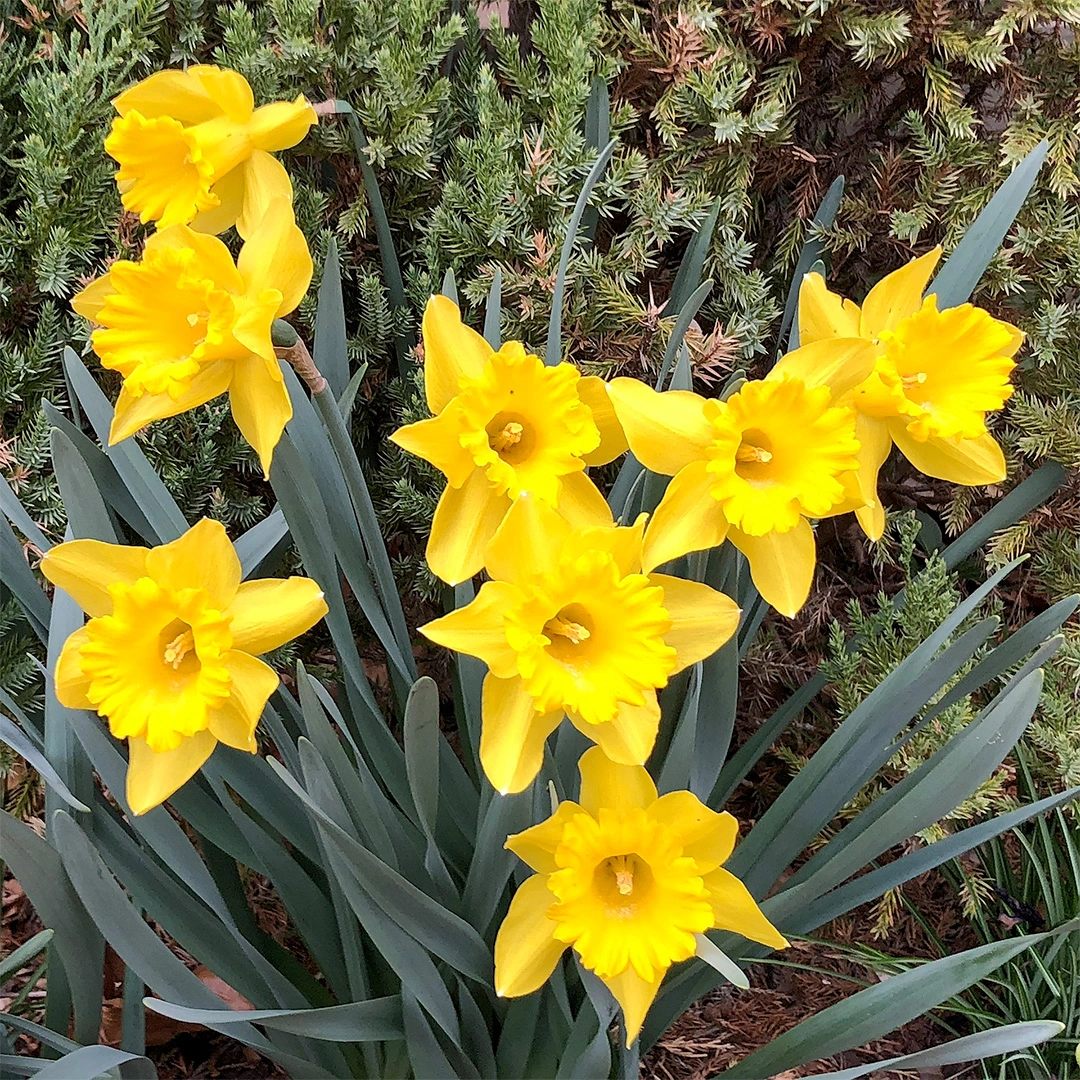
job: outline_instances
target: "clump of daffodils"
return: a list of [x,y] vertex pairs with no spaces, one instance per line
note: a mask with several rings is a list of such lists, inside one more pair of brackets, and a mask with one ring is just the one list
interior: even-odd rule
[[[675,574],[680,557],[730,542],[744,554],[759,594],[780,613],[793,617],[807,600],[816,564],[814,521],[853,511],[870,538],[885,527],[876,476],[894,444],[922,472],[966,485],[1003,480],[1006,466],[986,420],[1007,401],[1020,332],[968,303],[941,311],[925,289],[941,251],[935,250],[887,276],[858,305],[829,291],[819,274],[806,275],[798,303],[801,347],[721,401],[686,391],[658,392],[636,379],[583,376],[570,362],[547,366],[518,341],[493,350],[446,297],[431,297],[423,317],[425,395],[432,417],[397,430],[394,442],[437,467],[446,478],[426,550],[431,571],[452,586],[487,573],[474,601],[420,628],[430,640],[485,662],[480,759],[488,780],[502,795],[526,789],[542,769],[547,738],[566,719],[595,744],[580,760],[580,794],[505,844],[536,872],[519,887],[495,943],[495,990],[506,997],[531,993],[545,983],[568,948],[606,984],[622,1008],[627,1045],[634,1039],[669,967],[715,948],[703,935],[719,928],[779,950],[788,942],[724,865],[735,847],[738,823],[682,790],[660,796],[646,769],[661,720],[658,694],[675,675],[723,647],[738,629],[741,611],[723,592]],[[296,310],[310,284],[313,263],[293,213],[289,177],[273,153],[298,144],[318,117],[304,98],[256,107],[249,84],[237,72],[199,65],[158,73],[116,98],[117,119],[107,140],[124,206],[157,226],[137,261],[118,261],[74,298],[73,307],[95,325],[90,341],[102,364],[123,376],[110,443],[228,392],[235,422],[268,471],[292,409],[270,333],[273,321]],[[159,805],[195,774],[219,743],[255,753],[257,724],[279,676],[257,657],[304,633],[328,611],[317,583],[305,578],[241,581],[240,563],[222,525],[204,519],[174,542],[150,549],[77,540],[53,547],[41,564],[47,579],[70,593],[90,618],[64,644],[54,675],[61,703],[97,712],[129,747],[126,804],[137,815]],[[617,523],[588,469],[613,461],[628,449],[650,470],[671,479],[654,513]],[[235,226],[242,241],[236,260],[217,234]]]

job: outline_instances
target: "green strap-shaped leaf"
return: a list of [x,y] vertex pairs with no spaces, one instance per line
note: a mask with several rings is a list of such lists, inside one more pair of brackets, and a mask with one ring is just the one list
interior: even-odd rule
[[516,856],[504,848],[507,836],[523,830],[532,824],[532,794],[530,790],[514,795],[502,796],[488,788],[481,813],[474,857],[470,865],[463,897],[463,908],[469,922],[483,934],[487,933],[514,868],[520,864]]
[[1049,150],[1049,143],[1044,139],[1019,163],[966,232],[958,245],[928,287],[927,294],[937,295],[939,310],[964,304],[971,296],[984,272],[1006,236],[1034,183]]
[[238,537],[233,545],[240,560],[244,579],[252,577],[262,564],[276,553],[281,554],[287,547],[288,527],[280,506],[275,505],[272,512]]
[[82,362],[72,349],[66,348],[63,354],[64,367],[76,395],[107,455],[156,534],[158,543],[167,543],[187,531],[188,524],[172,497],[139,448],[134,438],[128,438],[113,446],[108,446],[108,434],[114,410]]
[[438,688],[433,679],[424,676],[413,684],[406,703],[404,719],[404,747],[407,772],[421,826],[430,841],[434,839],[439,806],[439,703]]
[[278,1030],[306,1037],[336,1042],[362,1042],[401,1039],[404,1035],[401,1013],[401,997],[395,995],[315,1009],[234,1011],[223,1009],[195,1009],[157,998],[144,998],[144,1005],[152,1011],[181,1022],[216,1027],[225,1027],[239,1023],[256,1023]]
[[1056,1021],[1036,1020],[1007,1025],[955,1039],[926,1050],[825,1074],[818,1074],[817,1080],[855,1080],[878,1071],[929,1069],[1006,1055],[1039,1045],[1055,1037],[1064,1030],[1064,1024]]
[[1025,936],[992,943],[921,965],[866,989],[810,1017],[738,1063],[724,1074],[725,1080],[755,1080],[868,1043],[893,1031],[959,993],[1033,945],[1074,928],[1075,923],[1048,933]]
[[452,301],[455,305],[459,304],[458,292],[454,270],[451,266],[444,273],[441,289],[441,294]]
[[[273,769],[314,814],[319,826],[338,848],[344,861],[357,880],[394,922],[423,945],[463,974],[482,982],[492,978],[492,955],[474,928],[393,870],[365,848],[328,814],[325,809],[276,762],[271,762]],[[327,769],[307,740],[301,739],[301,755],[305,763],[305,778],[310,767],[312,777]],[[328,772],[324,780],[330,783]]]
[[130,526],[149,546],[159,543],[158,536],[107,454],[71,422],[69,418],[48,402],[43,402],[42,407],[50,426],[63,432],[78,452],[92,475],[96,486],[107,506]]
[[0,740],[24,758],[39,774],[49,788],[69,806],[80,812],[89,812],[89,807],[75,797],[42,752],[16,724],[5,716],[0,715]]
[[559,261],[554,288],[545,355],[545,363],[550,366],[558,365],[562,356],[561,330],[563,301],[565,292],[566,275],[581,219],[592,191],[606,167],[617,145],[617,141],[613,139],[600,152],[585,181],[570,218]]
[[329,240],[323,265],[316,313],[313,352],[313,359],[318,369],[326,379],[335,397],[340,398],[349,382],[349,370],[346,327],[340,265],[336,240],[332,235]]
[[843,175],[836,178],[827,190],[815,214],[810,227],[811,234],[804,244],[794,270],[785,305],[783,317],[777,335],[776,360],[782,354],[786,338],[786,352],[798,348],[799,343],[798,324],[798,303],[802,282],[805,276],[820,264],[823,273],[825,267],[821,261],[825,254],[825,245],[814,233],[819,230],[826,230],[832,226],[841,203],[845,181]]
[[326,855],[324,864],[337,881],[343,894],[372,943],[388,962],[403,987],[411,991],[453,1040],[460,1043],[460,1027],[452,999],[442,978],[426,950],[392,918],[392,914],[367,892],[331,839],[330,828],[341,830],[348,817],[345,807],[326,766],[313,746],[305,739],[300,739],[300,746],[305,778],[311,795],[275,761],[274,768],[284,783],[301,798],[322,838]]
[[402,993],[402,1008],[406,1046],[414,1077],[453,1078],[460,1080],[479,1080],[480,1075],[475,1066],[457,1047],[443,1044],[430,1024],[418,999],[407,991]]
[[5,592],[9,589],[18,601],[32,629],[42,642],[46,642],[50,615],[50,601],[30,569],[22,548],[13,531],[6,523],[0,523],[0,581]]
[[19,531],[44,554],[52,547],[49,541],[29,515],[10,486],[6,478],[0,477],[0,510]]
[[501,307],[502,285],[502,272],[500,267],[496,266],[494,271],[485,312],[483,335],[490,347],[497,351],[501,348]]
[[93,1080],[115,1069],[123,1080],[157,1080],[157,1071],[150,1059],[102,1045],[93,1045],[82,1047],[47,1065],[35,1074],[43,1080]]
[[765,901],[763,908],[770,917],[779,919],[795,933],[809,933],[837,917],[883,895],[887,892],[1033,818],[1080,797],[1080,785],[957,832],[936,843],[925,846],[871,871],[809,903],[804,902],[800,889],[791,890],[791,895],[782,893]]
[[[395,312],[404,313],[408,307],[402,276],[387,215],[376,175],[366,151],[367,140],[357,117],[348,102],[339,99],[335,101],[335,111],[346,116],[347,123],[371,209],[390,306]],[[407,377],[411,369],[408,341],[403,331],[399,331],[395,339],[395,346],[400,376]]]
[[997,769],[1025,730],[1038,703],[1042,686],[1042,671],[1036,670],[1009,692],[1005,692],[926,761],[879,797],[816,853],[799,878],[815,882],[819,894],[838,885],[894,846],[945,818]]
[[54,930],[46,928],[14,950],[0,961],[0,983],[4,983],[10,978],[22,967],[46,948],[54,935]]
[[[686,333],[699,310],[711,292],[713,284],[710,279],[699,285],[678,309],[678,316],[667,344],[655,387],[658,392],[666,388],[667,380],[673,361],[683,347]],[[678,385],[672,380],[670,389],[693,389],[689,384],[689,366],[687,357],[687,363]]]
[[[54,815],[54,828],[64,867],[78,896],[97,928],[125,963],[134,969],[154,992],[166,998],[189,1002],[192,1006],[212,1009],[220,1007],[221,999],[200,981],[153,931],[131,904],[87,837],[74,821],[61,811]],[[333,1074],[312,1062],[281,1050],[248,1024],[230,1025],[229,1034],[279,1062],[291,1072],[321,1080],[332,1080]]]
[[81,1041],[90,1042],[96,1039],[100,1023],[101,984],[102,970],[95,944],[100,938],[65,870],[56,850],[24,824],[1,810],[4,858],[29,897],[43,923],[54,931],[54,938],[50,947],[62,962],[71,988],[76,1019],[75,1033]]
[[705,262],[719,215],[721,199],[715,199],[701,224],[690,239],[679,266],[669,297],[661,314],[668,316],[682,312],[686,308],[691,297],[699,290]]
[[117,544],[118,540],[113,523],[91,471],[75,446],[62,430],[53,428],[50,434],[51,458],[70,528],[77,539],[94,539],[107,543]]

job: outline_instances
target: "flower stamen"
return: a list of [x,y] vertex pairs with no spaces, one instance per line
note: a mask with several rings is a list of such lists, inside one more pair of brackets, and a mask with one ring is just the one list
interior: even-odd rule
[[773,456],[771,452],[760,447],[742,443],[736,451],[736,461],[744,463],[755,462],[766,463],[770,462]]
[[545,635],[551,634],[567,638],[572,644],[578,644],[590,638],[591,634],[589,630],[579,623],[557,616],[545,624],[544,631]]
[[165,663],[169,664],[174,670],[178,670],[183,660],[195,646],[193,631],[190,628],[176,635],[165,647],[163,656]]
[[490,447],[500,454],[521,442],[524,431],[523,424],[513,421],[508,421],[499,432],[490,438]]
[[905,390],[910,390],[926,382],[928,377],[926,373],[919,372],[913,375],[907,375],[902,377],[902,384]]

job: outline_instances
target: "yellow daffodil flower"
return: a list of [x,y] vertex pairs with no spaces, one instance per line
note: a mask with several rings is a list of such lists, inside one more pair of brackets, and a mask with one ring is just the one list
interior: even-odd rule
[[784,357],[765,379],[746,383],[725,401],[706,399],[688,391],[657,392],[637,379],[617,378],[608,390],[633,452],[650,471],[674,476],[646,531],[643,564],[645,571],[686,553],[715,547],[727,538],[746,555],[755,585],[764,599],[784,615],[793,616],[805,602],[811,586],[816,556],[814,535],[809,519],[836,515],[861,504],[855,474],[858,464],[854,412],[835,404],[836,397],[864,379],[873,366],[873,345],[856,340],[839,349],[830,343],[807,346]]
[[969,303],[939,311],[934,295],[922,297],[942,251],[938,247],[882,279],[868,294],[861,308],[827,289],[821,274],[812,273],[803,278],[799,304],[799,332],[802,343],[833,341],[838,346],[855,337],[872,341],[878,349],[873,373],[842,399],[858,413],[856,433],[861,445],[859,480],[866,505],[855,512],[864,531],[875,541],[882,535],[886,516],[877,495],[877,476],[894,443],[914,466],[927,475],[965,485],[983,485],[1003,481],[1007,471],[1002,451],[986,428],[986,413],[1000,409],[1013,392],[1009,379],[1024,334]]
[[244,243],[236,263],[222,241],[180,224],[151,235],[139,262],[119,261],[75,297],[71,304],[76,312],[98,325],[90,340],[104,367],[121,372],[124,378],[110,431],[110,445],[123,440],[154,420],[177,415],[228,391],[234,419],[246,439],[258,452],[265,475],[292,408],[271,340],[271,322],[295,309],[309,286],[313,262],[288,202],[278,198],[271,203],[255,233]]
[[730,814],[713,812],[688,791],[674,791],[660,797],[645,768],[614,763],[594,747],[580,758],[580,802],[563,801],[548,820],[508,839],[505,846],[537,872],[518,888],[495,942],[495,986],[499,996],[516,997],[532,993],[545,983],[568,945],[576,951],[583,965],[602,979],[623,1009],[627,1047],[636,1039],[663,978],[671,964],[694,957],[701,936],[709,929],[723,929],[778,950],[789,944],[763,914],[743,884],[722,866],[734,850],[739,824]]
[[292,187],[285,169],[270,153],[297,145],[318,120],[313,108],[301,94],[292,102],[277,102],[255,109],[251,87],[239,72],[208,65],[194,65],[184,70],[159,71],[119,95],[112,103],[119,114],[105,142],[105,150],[119,163],[116,178],[124,208],[139,215],[142,222],[157,221],[159,228],[191,223],[198,232],[220,233],[235,223],[242,237],[251,236],[268,204],[276,197],[291,201]]
[[482,568],[484,550],[515,499],[526,493],[549,504],[576,524],[610,516],[602,496],[584,472],[586,466],[605,464],[627,448],[609,401],[603,379],[582,376],[568,363],[547,367],[519,342],[508,342],[497,352],[461,321],[458,307],[445,296],[433,296],[423,317],[426,398],[433,417],[398,429],[390,438],[404,449],[430,462],[446,475],[448,483],[435,512],[426,556],[434,574],[453,585],[473,577]]
[[153,548],[121,546],[87,539],[66,542],[52,548],[42,560],[41,570],[50,581],[67,592],[91,618],[84,627],[69,635],[54,670],[56,695],[65,707],[92,710],[107,719],[112,734],[130,744],[126,796],[133,813],[141,814],[161,804],[201,768],[219,741],[241,750],[256,752],[255,729],[267,700],[279,684],[278,675],[256,655],[275,649],[313,626],[328,610],[318,583],[306,578],[240,580],[241,565],[221,523],[204,518],[176,541]]
[[673,674],[710,655],[731,637],[738,625],[739,609],[728,597],[702,584],[665,575],[641,573],[643,518],[632,528],[598,525],[575,528],[539,498],[523,497],[516,502],[486,552],[486,567],[494,580],[483,584],[474,602],[421,628],[430,640],[484,660],[490,669],[483,686],[480,758],[489,781],[502,793],[519,792],[533,780],[542,764],[544,742],[566,714],[577,728],[616,761],[641,765],[652,751],[661,715],[656,693]]

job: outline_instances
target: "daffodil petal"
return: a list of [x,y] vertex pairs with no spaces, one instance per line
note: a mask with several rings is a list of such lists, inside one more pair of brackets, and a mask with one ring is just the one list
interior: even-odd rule
[[644,537],[648,515],[642,512],[632,526],[616,526],[609,525],[583,528],[581,539],[583,548],[607,551],[612,555],[622,575],[641,573]]
[[517,793],[529,785],[537,774],[543,761],[544,743],[562,719],[561,712],[541,714],[536,711],[532,698],[525,692],[520,676],[503,680],[490,673],[484,680],[482,695],[482,729],[480,745],[480,759],[489,782],[503,795]]
[[257,753],[258,745],[255,735],[256,724],[251,723],[246,712],[231,699],[227,699],[209,713],[209,731],[219,741],[233,748],[250,753]]
[[608,392],[632,452],[650,471],[673,476],[690,463],[704,458],[713,438],[712,427],[703,412],[705,399],[689,391],[668,391],[660,394],[638,379],[618,378],[607,385]]
[[856,437],[860,444],[857,478],[859,488],[866,505],[855,510],[857,519],[865,534],[872,540],[876,541],[880,539],[884,531],[886,515],[877,490],[879,471],[891,452],[892,441],[887,424],[883,420],[856,413]]
[[209,191],[218,201],[218,205],[197,213],[190,223],[191,229],[201,234],[220,234],[235,224],[242,215],[247,188],[245,180],[248,162],[230,170],[214,182]]
[[709,898],[714,912],[716,928],[737,933],[746,938],[776,949],[785,948],[790,944],[767,919],[743,883],[733,875],[721,867],[710,872],[703,879],[709,892]]
[[575,529],[595,525],[609,525],[613,523],[610,507],[596,486],[583,471],[566,474],[560,477],[557,510]]
[[738,837],[739,823],[730,813],[712,811],[690,791],[673,791],[662,796],[646,810],[650,818],[665,824],[678,834],[684,846],[684,854],[695,859],[702,873],[710,871],[727,861],[734,849]]
[[509,679],[517,674],[517,655],[507,642],[503,614],[512,604],[520,602],[521,594],[516,585],[500,581],[491,581],[484,584],[475,598],[471,603],[421,627],[420,632],[436,643],[453,650],[477,657],[485,662],[498,678]]
[[265,360],[252,354],[233,364],[233,377],[229,387],[231,412],[238,428],[258,454],[265,478],[269,477],[273,451],[279,441],[286,425],[292,418],[293,410],[283,378],[273,378]]
[[655,692],[646,692],[646,704],[639,706],[621,703],[613,720],[592,724],[572,712],[568,714],[575,727],[598,746],[612,762],[632,766],[641,766],[647,760],[653,749],[659,726],[660,711]]
[[313,264],[305,238],[296,224],[290,203],[284,198],[275,198],[268,205],[256,231],[243,243],[237,262],[237,267],[244,281],[245,291],[251,297],[260,296],[268,290],[275,290],[282,295],[275,317],[279,317],[292,311],[297,307],[309,287],[313,272]]
[[545,875],[533,875],[518,888],[498,933],[494,949],[496,993],[501,997],[516,997],[526,995],[538,989],[548,980],[567,946],[553,936],[554,923],[546,914],[556,899],[547,887]]
[[524,495],[513,503],[485,551],[484,564],[493,578],[525,586],[537,578],[554,573],[559,553],[571,532],[571,526],[562,516],[541,500]]
[[773,381],[786,377],[799,378],[807,387],[828,386],[835,400],[864,381],[873,373],[875,362],[881,351],[880,346],[861,338],[836,338],[813,341],[784,356],[769,373],[766,380]]
[[708,657],[728,641],[738,628],[740,616],[740,608],[731,598],[704,584],[667,575],[654,573],[649,575],[650,584],[660,585],[664,591],[663,605],[673,624],[664,636],[665,643],[677,651],[677,672]]
[[735,528],[730,529],[729,538],[748,559],[754,584],[763,598],[780,613],[793,618],[806,601],[811,587],[816,559],[816,546],[812,528],[806,518],[801,518],[795,528],[785,533],[771,532],[761,536],[751,536]]
[[234,301],[235,320],[231,329],[233,338],[243,347],[262,359],[267,366],[272,378],[278,367],[277,357],[272,338],[272,325],[281,302],[281,294],[275,289],[268,289],[256,297],[245,295],[236,297]]
[[270,696],[277,689],[280,680],[276,672],[264,662],[238,649],[232,649],[226,654],[225,662],[231,680],[230,689],[230,700],[253,732]]
[[860,313],[857,305],[828,290],[823,276],[813,271],[805,275],[800,286],[798,316],[798,337],[802,345],[817,341],[835,338],[861,337],[860,324]]
[[186,124],[199,124],[220,115],[223,109],[207,91],[195,68],[190,68],[186,71],[175,69],[156,72],[123,92],[113,100],[114,107],[122,117],[134,109],[147,118],[167,116]]
[[190,250],[196,254],[193,262],[198,268],[198,275],[210,279],[218,288],[233,292],[240,292],[243,288],[243,280],[226,245],[216,236],[197,231],[186,225],[176,225],[157,231],[149,237],[144,247],[144,255],[167,249],[182,251]]
[[458,306],[445,296],[435,295],[428,301],[423,318],[424,366],[426,399],[431,412],[438,415],[457,394],[461,377],[478,378],[494,352],[483,337],[462,322]]
[[283,165],[276,158],[262,150],[255,148],[247,160],[231,171],[242,171],[243,199],[239,215],[236,221],[236,228],[241,237],[246,239],[256,234],[268,209],[277,200],[282,199],[292,206],[293,192],[291,181]]
[[318,117],[313,108],[302,94],[293,101],[278,101],[260,107],[254,111],[249,126],[249,130],[254,143],[260,150],[271,152],[288,149],[296,145],[306,137],[311,127],[318,123]]
[[115,445],[139,431],[153,421],[178,415],[214,399],[229,389],[234,367],[233,362],[223,360],[206,364],[193,376],[188,387],[175,399],[168,394],[155,394],[147,393],[137,396],[122,387],[117,401],[109,435],[109,445]]
[[631,965],[624,972],[617,976],[605,978],[604,982],[622,1009],[625,1027],[626,1047],[629,1048],[638,1036],[645,1019],[658,991],[664,972],[658,972],[653,980],[643,979]]
[[149,550],[145,557],[146,573],[163,587],[177,591],[199,586],[206,589],[212,606],[223,612],[233,600],[242,575],[240,563],[223,525],[217,521],[205,517],[176,540]]
[[317,582],[308,578],[292,577],[286,579],[258,579],[241,582],[227,612],[232,616],[231,629],[234,647],[252,655],[259,655],[277,648],[308,630],[324,616],[328,609],[323,593]]
[[926,475],[968,486],[979,486],[1001,482],[1007,477],[1007,468],[1001,448],[990,433],[970,439],[931,437],[923,443],[911,437],[902,420],[889,420],[888,429],[899,450],[918,470]]
[[609,759],[600,746],[593,746],[582,755],[578,766],[581,778],[581,786],[579,800],[580,806],[593,817],[597,816],[601,807],[607,807],[620,814],[634,808],[646,809],[657,800],[657,789],[647,771],[640,765],[619,764]]
[[126,800],[133,814],[141,815],[160,805],[188,781],[210,757],[218,741],[207,729],[185,738],[178,749],[157,753],[151,750],[145,739],[134,737],[128,738],[129,760],[126,784]]
[[602,436],[598,449],[582,456],[587,466],[597,466],[605,464],[613,460],[629,448],[627,439],[607,391],[607,385],[602,378],[594,376],[584,376],[577,383],[578,396],[591,409],[593,420]]
[[91,322],[95,322],[107,297],[117,292],[109,274],[105,274],[92,282],[80,291],[71,301],[71,307],[77,314]]
[[85,612],[94,618],[112,614],[113,602],[108,590],[110,585],[120,583],[129,585],[147,574],[146,561],[149,549],[144,547],[116,545],[90,539],[78,539],[56,545],[47,552],[40,564],[41,571],[48,580],[68,593]]
[[459,489],[477,467],[471,454],[462,445],[459,437],[463,430],[461,412],[452,405],[434,417],[401,427],[390,436],[390,440],[408,452],[430,463],[444,473],[450,486]]
[[559,868],[554,859],[554,852],[562,841],[564,825],[575,815],[584,812],[580,805],[572,801],[565,800],[560,803],[552,816],[535,826],[508,837],[505,846],[534,870],[541,874],[553,873]]
[[92,680],[82,672],[80,661],[80,649],[90,641],[88,631],[84,627],[73,632],[66,640],[56,664],[54,678],[56,697],[65,708],[94,710],[94,705],[87,699],[86,692]]
[[664,496],[649,522],[644,538],[643,567],[647,573],[657,566],[692,551],[711,549],[724,541],[729,527],[720,504],[711,494],[712,479],[705,460],[692,462],[677,473],[669,483]]
[[920,309],[926,287],[942,253],[941,247],[936,247],[924,255],[909,261],[906,265],[887,275],[872,288],[866,297],[861,310],[861,335],[868,338],[876,338],[883,332],[892,331],[901,320],[913,314]]
[[187,74],[197,79],[203,89],[220,111],[237,123],[245,123],[251,119],[254,106],[254,97],[250,86],[245,78],[237,71],[213,65],[195,65],[187,69]]
[[429,566],[433,573],[448,584],[455,585],[473,577],[484,566],[484,552],[512,504],[507,496],[498,494],[491,486],[483,470],[475,469],[460,488],[447,487],[440,498],[433,519],[426,555]]

